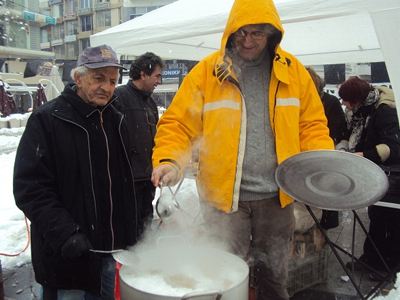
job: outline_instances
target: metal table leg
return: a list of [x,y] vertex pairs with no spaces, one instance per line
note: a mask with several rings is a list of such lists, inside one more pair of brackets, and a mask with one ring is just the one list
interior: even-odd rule
[[[319,221],[309,206],[305,205],[308,211],[309,212],[318,228],[321,232],[328,244],[336,258],[349,278],[361,300],[368,299],[373,295],[375,295],[379,288],[383,286],[385,282],[391,281],[396,273],[395,271],[391,271],[381,254],[376,245],[368,233],[366,228],[355,210],[352,210],[354,216],[352,238],[351,253],[350,253],[335,243],[331,241],[326,232],[321,226]],[[355,236],[356,222],[358,222],[363,231],[373,246],[379,258],[380,258],[389,274],[383,278],[376,286],[372,288],[370,292],[365,296],[363,294],[355,281],[353,274],[348,269],[339,254],[337,250],[339,250],[343,253],[350,257],[352,261],[356,261],[362,264],[367,269],[373,272],[379,276],[382,276],[379,272],[364,263],[358,259],[354,256],[355,240]]]

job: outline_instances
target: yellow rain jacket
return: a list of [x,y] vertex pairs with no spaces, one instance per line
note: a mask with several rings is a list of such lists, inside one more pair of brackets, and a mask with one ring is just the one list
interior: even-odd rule
[[[196,142],[199,146],[199,160],[197,180],[197,186],[201,198],[208,201],[215,207],[226,212],[237,211],[246,137],[246,116],[245,105],[236,76],[232,67],[231,60],[225,51],[230,45],[229,37],[242,26],[250,24],[270,23],[277,29],[277,35],[268,39],[270,53],[273,58],[269,89],[269,107],[270,125],[274,134],[278,164],[287,158],[302,151],[321,149],[334,149],[333,143],[330,138],[322,103],[312,80],[302,64],[293,56],[280,48],[279,43],[284,32],[276,8],[271,0],[236,0],[232,7],[222,39],[220,50],[208,56],[198,63],[185,78],[171,104],[158,123],[153,159],[154,168],[163,163],[176,163],[182,170],[191,159],[191,147]],[[280,190],[280,200],[282,208],[291,203],[292,199]]]

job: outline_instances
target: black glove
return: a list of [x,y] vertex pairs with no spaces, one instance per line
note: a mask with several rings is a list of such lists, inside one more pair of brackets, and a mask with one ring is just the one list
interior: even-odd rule
[[61,249],[61,254],[64,259],[68,260],[72,260],[77,259],[88,253],[91,248],[92,250],[92,246],[90,242],[84,234],[78,232],[69,237],[63,245]]

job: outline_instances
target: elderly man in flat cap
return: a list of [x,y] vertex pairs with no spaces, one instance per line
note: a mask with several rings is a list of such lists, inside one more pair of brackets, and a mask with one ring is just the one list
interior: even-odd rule
[[74,83],[66,86],[60,96],[42,106],[32,113],[17,150],[14,173],[14,193],[17,206],[24,212],[31,222],[32,236],[32,261],[37,282],[43,286],[43,299],[114,299],[115,262],[111,254],[114,251],[135,244],[143,226],[143,214],[137,209],[143,206],[136,202],[132,174],[132,168],[127,157],[126,132],[123,116],[113,105],[113,95],[118,79],[120,65],[116,54],[112,48],[106,45],[85,49],[78,59],[77,66],[71,73]]

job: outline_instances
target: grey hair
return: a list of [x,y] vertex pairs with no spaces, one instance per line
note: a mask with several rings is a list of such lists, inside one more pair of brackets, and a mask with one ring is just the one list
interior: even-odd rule
[[[80,66],[72,69],[70,74],[71,78],[75,81],[75,75],[82,75],[80,76],[86,75],[89,71],[90,69],[84,66]],[[118,83],[120,75],[118,71],[117,81]]]
[[79,66],[77,67],[72,69],[70,74],[71,78],[75,81],[75,74],[83,75],[87,74],[89,70],[88,69],[87,67],[83,66]]

